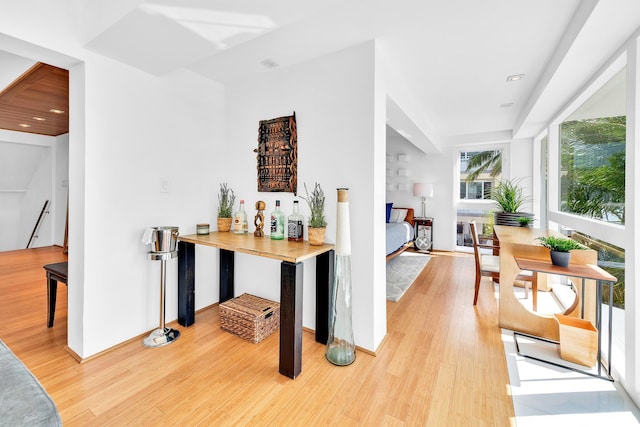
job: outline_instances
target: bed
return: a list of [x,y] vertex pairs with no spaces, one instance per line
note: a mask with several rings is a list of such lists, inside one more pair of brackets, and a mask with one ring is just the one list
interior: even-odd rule
[[386,257],[387,261],[391,259],[413,246],[414,234],[414,208],[394,208],[389,206],[392,204],[387,204],[386,242]]

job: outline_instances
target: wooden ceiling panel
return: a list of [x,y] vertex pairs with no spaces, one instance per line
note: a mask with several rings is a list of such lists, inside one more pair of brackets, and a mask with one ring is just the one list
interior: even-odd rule
[[[65,134],[69,132],[69,86],[68,71],[47,64],[37,63],[23,74],[0,93],[0,129],[54,136]],[[52,112],[51,109],[63,111],[61,114]]]

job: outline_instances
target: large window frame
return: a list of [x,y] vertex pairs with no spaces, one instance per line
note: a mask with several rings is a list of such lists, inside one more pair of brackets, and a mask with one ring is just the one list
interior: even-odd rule
[[592,79],[580,94],[576,96],[563,112],[552,121],[548,131],[548,153],[549,157],[548,190],[548,219],[553,222],[580,230],[591,236],[604,241],[608,241],[620,247],[626,247],[625,225],[607,223],[602,221],[561,211],[559,204],[560,199],[559,195],[560,183],[559,177],[560,171],[560,126],[574,111],[603,86],[616,74],[626,66],[626,54],[621,54],[606,67],[599,75]]
[[[564,227],[577,230],[594,238],[608,242],[625,250],[625,281],[632,284],[637,281],[638,273],[636,265],[640,259],[640,239],[636,230],[640,224],[637,206],[640,202],[639,180],[633,168],[640,158],[635,146],[640,130],[636,116],[640,113],[640,44],[637,38],[631,38],[567,105],[565,109],[551,121],[547,129],[535,139],[539,144],[541,156],[544,154],[542,140],[546,136],[548,144],[548,172],[547,176],[548,214],[547,218],[552,227]],[[625,209],[632,213],[624,225],[612,223],[560,211],[560,124],[568,118],[573,112],[603,86],[624,67],[627,67],[626,108],[627,125],[626,144]],[[638,350],[640,339],[640,329],[638,328],[640,297],[634,286],[627,286],[625,290],[624,333],[624,363],[619,359],[614,359],[612,366],[614,373],[628,389],[636,402],[640,402],[640,372],[634,363],[640,356]],[[541,158],[534,169],[540,174],[534,181],[544,184],[543,158]]]

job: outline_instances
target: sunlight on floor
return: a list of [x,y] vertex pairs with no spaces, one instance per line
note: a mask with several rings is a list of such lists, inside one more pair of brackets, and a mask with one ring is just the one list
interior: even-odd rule
[[[625,426],[640,426],[640,412],[623,390],[614,382],[588,376],[541,362],[526,358],[517,354],[512,331],[502,329],[502,336],[505,349],[515,412],[518,427],[539,426],[543,425],[547,427],[574,424],[578,421],[580,426],[600,426],[604,425]],[[532,340],[527,343],[529,351],[537,347],[535,351],[562,362],[559,358],[553,344],[539,343]],[[518,337],[519,344],[522,338]]]

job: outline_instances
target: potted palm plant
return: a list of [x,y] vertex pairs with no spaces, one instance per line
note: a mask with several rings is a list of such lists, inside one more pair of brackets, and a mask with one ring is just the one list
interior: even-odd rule
[[218,195],[218,203],[219,201],[217,220],[217,227],[218,231],[229,231],[231,227],[233,208],[235,200],[235,195],[233,190],[229,188],[227,183],[225,182],[220,184],[220,189]]
[[568,238],[552,236],[542,236],[537,238],[544,247],[550,249],[550,256],[552,264],[563,267],[567,267],[569,264],[571,256],[571,250],[584,250],[587,248],[574,240]]
[[502,180],[491,190],[490,197],[498,206],[500,210],[495,212],[495,225],[520,226],[519,218],[526,217],[533,219],[533,214],[524,212],[520,212],[520,210],[528,198],[525,196],[522,188],[517,180]]
[[306,201],[311,213],[308,224],[308,240],[311,245],[323,245],[326,229],[326,221],[324,212],[325,202],[325,196],[320,184],[316,182],[313,191],[309,194],[306,184],[304,184],[306,197],[301,196],[302,199]]

